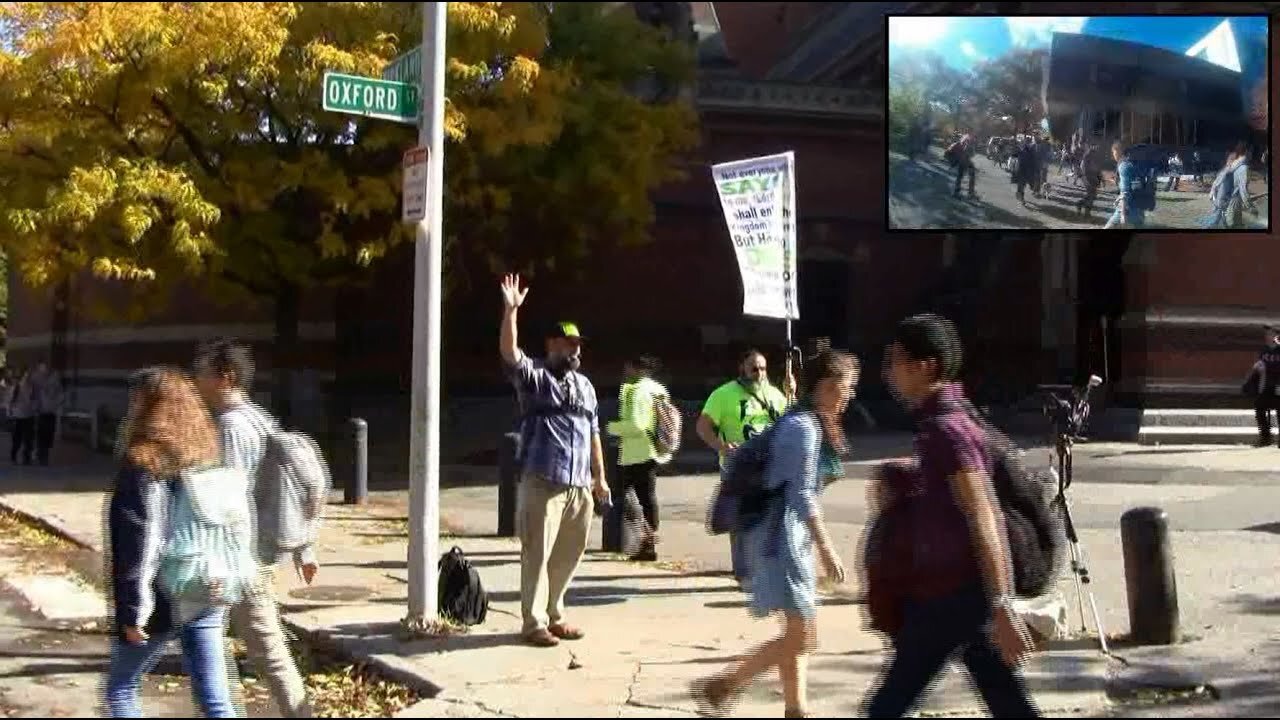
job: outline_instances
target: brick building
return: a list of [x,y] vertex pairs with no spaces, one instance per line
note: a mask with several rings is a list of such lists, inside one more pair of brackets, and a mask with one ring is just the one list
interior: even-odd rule
[[[741,317],[738,272],[708,171],[711,163],[794,149],[797,155],[801,338],[823,336],[862,353],[870,368],[861,395],[874,414],[887,406],[874,369],[892,323],[909,312],[935,308],[957,318],[969,346],[968,380],[978,392],[996,400],[1017,398],[1036,385],[1105,370],[1132,403],[1151,402],[1153,394],[1232,392],[1249,363],[1263,319],[1280,320],[1272,294],[1272,267],[1280,263],[1280,246],[1271,235],[1148,235],[1132,242],[1123,236],[991,233],[889,235],[884,231],[884,12],[1018,12],[1019,3],[689,3],[698,41],[699,70],[695,95],[704,137],[686,181],[655,193],[659,212],[651,244],[597,253],[585,283],[552,282],[537,286],[525,319],[531,324],[557,316],[577,320],[591,338],[587,364],[602,389],[614,384],[623,356],[639,350],[662,356],[679,391],[693,397],[731,370],[737,349],[747,343],[780,347],[782,323]],[[85,309],[93,298],[123,291],[92,282],[73,282],[56,293],[40,295],[13,283],[8,329],[10,362],[23,364],[51,351],[68,378],[71,398],[82,407],[122,403],[122,374],[144,362],[187,361],[194,341],[214,333],[237,335],[257,343],[263,370],[292,366],[307,375],[294,385],[295,406],[305,425],[354,410],[388,427],[404,427],[410,356],[412,248],[406,247],[373,270],[372,291],[314,292],[304,299],[299,356],[282,358],[271,345],[271,314],[244,306],[220,307],[187,289],[140,324],[102,324]],[[449,297],[445,309],[446,396],[454,413],[445,428],[464,433],[467,399],[489,394],[509,406],[494,352],[498,303],[496,290],[477,280],[478,290]],[[1112,3],[1108,12],[1253,12],[1272,3]],[[1080,14],[1079,3],[1038,3],[1034,12]],[[334,394],[353,401],[353,407],[328,406]]]

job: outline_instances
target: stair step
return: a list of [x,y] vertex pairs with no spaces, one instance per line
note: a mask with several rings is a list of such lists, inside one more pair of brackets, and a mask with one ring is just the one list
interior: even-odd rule
[[1142,427],[1236,427],[1255,428],[1255,423],[1253,409],[1195,409],[1175,408],[1173,409],[1147,409],[1142,412]]
[[1257,435],[1257,429],[1253,426],[1169,426],[1152,425],[1141,428],[1137,441],[1142,444],[1205,444],[1248,445],[1253,443]]

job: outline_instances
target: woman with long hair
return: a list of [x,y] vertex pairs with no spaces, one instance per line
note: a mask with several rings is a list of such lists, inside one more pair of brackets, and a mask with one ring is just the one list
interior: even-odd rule
[[704,711],[719,715],[758,676],[777,666],[782,681],[786,717],[806,717],[807,656],[816,649],[817,579],[815,551],[829,577],[843,583],[845,571],[823,521],[819,497],[825,477],[838,474],[845,445],[841,419],[854,392],[860,366],[854,355],[827,349],[805,364],[798,403],[773,427],[763,484],[777,497],[758,524],[748,532],[747,543],[752,559],[753,574],[751,611],[755,617],[781,616],[782,635],[753,650],[732,669],[695,685],[695,697]]
[[197,704],[208,718],[234,718],[226,654],[224,649],[225,607],[215,604],[191,607],[169,597],[158,582],[164,548],[171,535],[170,514],[180,472],[216,465],[221,454],[215,426],[193,383],[177,369],[153,368],[137,372],[130,378],[129,409],[123,426],[122,460],[108,505],[109,569],[109,592],[114,613],[110,663],[104,696],[109,717],[143,717],[138,693],[142,677],[159,662],[169,639],[179,638]]
[[1252,213],[1257,213],[1248,190],[1248,147],[1242,140],[1236,144],[1228,155],[1224,165],[1215,178],[1211,186],[1209,194],[1212,211],[1202,222],[1204,228],[1239,229],[1244,227],[1243,211],[1247,209]]

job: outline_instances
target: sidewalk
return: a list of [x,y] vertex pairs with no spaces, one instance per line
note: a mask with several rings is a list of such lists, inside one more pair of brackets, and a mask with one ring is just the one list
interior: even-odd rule
[[[492,601],[488,622],[466,635],[404,644],[396,639],[399,621],[405,613],[407,579],[403,517],[376,505],[362,510],[333,505],[320,548],[323,567],[316,586],[304,588],[289,576],[281,577],[280,590],[288,624],[321,640],[333,642],[354,658],[369,660],[394,678],[437,696],[405,711],[407,717],[693,717],[696,711],[687,691],[690,681],[714,672],[750,646],[775,634],[776,623],[750,620],[734,582],[721,576],[680,574],[648,564],[622,562],[600,554],[589,555],[569,596],[574,622],[590,633],[585,640],[550,650],[529,648],[519,643],[519,547],[514,541],[489,537],[442,538],[442,551],[458,543],[478,565]],[[833,717],[854,714],[880,668],[884,653],[878,637],[862,630],[862,608],[844,595],[830,598],[820,612],[823,646],[811,663],[810,682],[813,716]],[[1041,654],[1029,669],[1028,680],[1047,715],[1065,715],[1099,711],[1105,704],[1106,665],[1095,651]],[[73,539],[100,551],[102,492],[4,494],[0,505],[42,520]],[[963,676],[952,671],[934,693],[926,711],[935,714],[982,713]],[[767,678],[742,702],[738,717],[777,717],[782,707],[777,678]]]
[[[412,717],[680,717],[694,714],[687,690],[689,680],[714,672],[752,644],[772,636],[775,624],[748,619],[743,597],[729,579],[712,573],[680,573],[689,557],[698,568],[721,568],[698,560],[726,555],[723,538],[708,538],[700,527],[709,478],[669,477],[671,495],[689,495],[687,503],[664,505],[663,556],[677,561],[667,565],[625,563],[603,554],[590,554],[569,596],[575,622],[590,633],[584,641],[547,651],[519,645],[518,544],[484,535],[494,529],[494,488],[451,488],[442,493],[443,529],[458,536],[441,540],[442,553],[456,543],[474,559],[492,599],[488,623],[463,636],[410,643],[397,641],[398,622],[406,612],[406,540],[403,493],[375,493],[365,508],[331,505],[320,547],[322,568],[315,587],[305,588],[282,572],[280,592],[288,623],[315,637],[337,643],[351,656],[369,660],[397,679],[436,696],[406,711]],[[1273,567],[1280,540],[1273,532],[1178,532],[1175,541],[1184,633],[1205,639],[1181,647],[1144,650],[1144,656],[1204,670],[1225,694],[1223,704],[1191,707],[1187,714],[1233,707],[1255,716],[1280,709],[1280,693],[1270,690],[1269,669],[1280,656],[1272,618],[1280,584]],[[0,505],[42,520],[87,547],[101,548],[106,465],[100,461],[59,468],[0,468]],[[853,715],[884,659],[880,639],[862,630],[862,608],[851,600],[855,587],[823,606],[819,620],[823,646],[810,665],[812,714],[831,717]],[[1028,680],[1046,715],[1109,715],[1106,694],[1112,670],[1093,649],[1042,653],[1029,668]],[[1122,632],[1128,626],[1118,527],[1104,529],[1080,530],[1093,564],[1094,587],[1109,632]],[[851,567],[862,518],[852,499],[862,495],[856,479],[826,499],[833,535]],[[1204,503],[1196,487],[1091,486],[1088,494],[1118,511],[1143,496],[1184,495],[1188,504]],[[950,671],[924,713],[954,715],[984,713],[961,675]],[[777,716],[782,708],[778,681],[768,677],[738,710],[739,717]],[[1247,473],[1264,467],[1272,457],[1239,450],[1234,464]],[[1116,463],[1133,448],[1099,446],[1098,459]],[[1073,589],[1067,592],[1073,630],[1079,628]],[[1177,459],[1189,463],[1200,454],[1184,448]],[[1223,455],[1204,468],[1232,467]],[[590,547],[599,548],[598,522]]]

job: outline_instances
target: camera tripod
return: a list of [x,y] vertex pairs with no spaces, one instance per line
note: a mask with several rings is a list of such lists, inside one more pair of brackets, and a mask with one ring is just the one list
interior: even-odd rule
[[1054,446],[1057,462],[1058,490],[1054,503],[1060,508],[1066,537],[1069,549],[1070,567],[1076,590],[1082,635],[1087,633],[1086,619],[1084,602],[1086,593],[1098,633],[1101,652],[1105,655],[1111,656],[1105,630],[1091,584],[1091,576],[1087,563],[1084,548],[1077,533],[1066,492],[1072,482],[1072,447],[1076,438],[1069,434],[1059,432]]
[[1105,629],[1091,585],[1091,577],[1083,546],[1077,533],[1067,494],[1073,480],[1073,445],[1079,438],[1090,414],[1089,395],[1092,389],[1102,383],[1102,379],[1095,375],[1090,377],[1083,391],[1073,391],[1074,402],[1068,402],[1050,393],[1050,403],[1046,405],[1046,412],[1053,421],[1058,490],[1054,503],[1060,508],[1070,556],[1070,568],[1076,589],[1082,636],[1087,633],[1085,606],[1086,593],[1098,633],[1101,652],[1106,656],[1113,657],[1108,644]]

